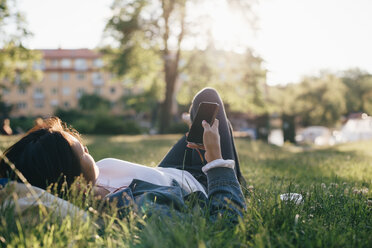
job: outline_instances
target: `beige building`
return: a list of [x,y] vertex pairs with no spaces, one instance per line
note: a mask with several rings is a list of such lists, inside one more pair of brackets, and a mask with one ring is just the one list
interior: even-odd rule
[[[85,93],[90,94],[95,93],[111,101],[114,105],[121,96],[125,93],[122,84],[117,82],[115,84],[111,78],[111,74],[107,72],[103,71],[103,61],[100,54],[92,50],[86,49],[54,49],[50,50],[41,50],[43,57],[41,63],[36,66],[43,71],[43,79],[39,82],[33,82],[29,85],[25,87],[14,85],[6,89],[2,89],[2,100],[7,103],[14,105],[11,116],[15,117],[22,116],[42,116],[44,117],[53,115],[56,108],[61,108],[68,109],[77,107],[79,99]],[[116,109],[116,112],[120,110]]]

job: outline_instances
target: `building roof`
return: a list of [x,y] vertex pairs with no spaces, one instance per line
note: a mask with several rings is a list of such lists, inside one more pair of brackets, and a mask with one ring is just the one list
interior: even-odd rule
[[76,58],[80,58],[93,59],[101,57],[101,54],[93,50],[87,49],[43,49],[39,50],[43,53],[43,57],[47,59],[55,59],[72,58],[70,59]]

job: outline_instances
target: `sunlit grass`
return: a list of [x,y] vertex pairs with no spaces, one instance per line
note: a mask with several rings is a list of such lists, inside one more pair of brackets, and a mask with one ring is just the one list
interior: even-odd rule
[[143,136],[139,135],[135,136],[121,136],[87,136],[85,139],[91,153],[95,159],[97,161],[104,158],[111,157],[129,161],[151,166],[156,166],[168,151],[176,140],[182,136],[180,135],[169,135]]
[[[242,171],[247,181],[245,192],[248,209],[241,223],[234,229],[215,226],[205,220],[201,214],[193,211],[183,218],[175,217],[173,219],[145,218],[132,215],[122,220],[116,219],[114,211],[102,216],[89,210],[89,204],[79,198],[71,201],[89,212],[92,217],[85,224],[66,218],[61,222],[50,217],[44,218],[42,222],[31,225],[26,223],[20,227],[13,223],[18,217],[12,216],[11,211],[1,209],[0,238],[0,245],[46,246],[53,243],[53,247],[85,247],[90,246],[111,247],[207,247],[257,246],[292,247],[372,247],[372,205],[371,201],[372,171],[372,141],[366,142],[345,144],[333,147],[310,150],[288,145],[283,148],[274,147],[258,141],[254,143],[244,139],[236,140]],[[108,157],[113,157],[151,166],[156,166],[171,147],[181,135],[169,135],[165,136],[84,136],[90,152],[96,160]],[[280,193],[300,193],[304,198],[303,203],[298,205],[290,202],[285,203],[280,200]],[[0,137],[0,145],[1,149],[15,141],[17,137]],[[94,209],[98,208],[98,204],[93,202]]]

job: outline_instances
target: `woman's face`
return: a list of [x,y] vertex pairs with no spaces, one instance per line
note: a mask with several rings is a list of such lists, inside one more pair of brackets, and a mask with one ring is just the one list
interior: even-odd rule
[[78,158],[81,166],[82,173],[85,179],[94,184],[99,174],[99,170],[93,158],[89,153],[86,147],[81,144],[79,140],[67,132],[65,133],[70,141],[72,149]]

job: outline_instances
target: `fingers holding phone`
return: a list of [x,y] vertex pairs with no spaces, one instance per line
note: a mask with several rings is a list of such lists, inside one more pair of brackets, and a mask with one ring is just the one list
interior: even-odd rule
[[187,147],[194,149],[202,149],[206,151],[205,156],[206,161],[209,162],[221,158],[220,139],[218,128],[219,122],[215,118],[218,112],[219,107],[219,103],[209,102],[201,102],[198,107],[196,115],[193,121],[186,139],[188,143]]
[[219,108],[219,106],[217,103],[209,102],[203,102],[199,104],[197,112],[195,117],[190,128],[190,130],[187,136],[187,142],[192,143],[194,143],[202,146],[203,144],[203,135],[204,129],[202,125],[202,121],[204,120],[209,123],[213,124]]
[[219,128],[218,130],[219,124],[219,120],[217,119],[216,118],[212,126],[208,125],[210,124],[204,120],[203,119],[202,125],[204,129],[203,138],[205,151],[205,158],[207,162],[210,162],[217,159],[221,159],[222,158],[220,145],[220,141]]

